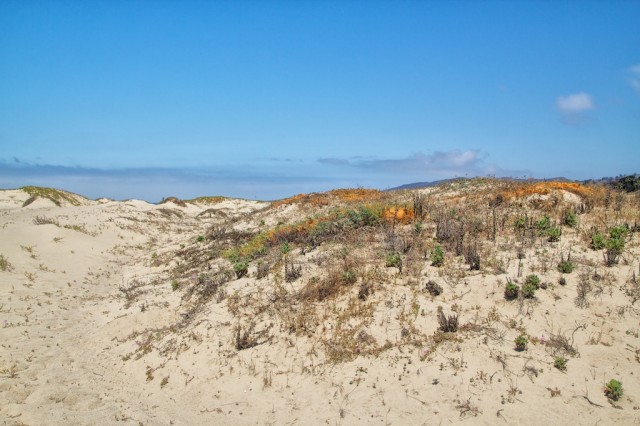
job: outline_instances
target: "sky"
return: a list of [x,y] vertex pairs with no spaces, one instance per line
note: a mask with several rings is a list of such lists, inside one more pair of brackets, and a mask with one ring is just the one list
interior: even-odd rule
[[0,188],[33,185],[57,187],[94,198],[159,200],[170,195],[182,198],[215,195],[267,200],[342,187],[388,188],[404,184],[457,177],[492,176],[587,179],[640,172],[640,1],[304,1],[81,1],[0,1]]

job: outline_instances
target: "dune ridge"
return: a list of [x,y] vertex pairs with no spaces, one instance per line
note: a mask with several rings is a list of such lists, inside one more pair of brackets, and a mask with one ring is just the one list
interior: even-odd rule
[[[0,418],[4,424],[428,424],[468,422],[475,424],[553,424],[640,423],[640,330],[639,193],[626,193],[601,186],[562,182],[512,182],[474,178],[423,189],[386,192],[358,189],[298,195],[274,203],[207,196],[185,201],[170,196],[162,202],[95,200],[53,189],[31,187],[0,191],[0,308],[3,338],[0,347]],[[604,387],[612,378],[621,382],[625,393],[616,400]]]

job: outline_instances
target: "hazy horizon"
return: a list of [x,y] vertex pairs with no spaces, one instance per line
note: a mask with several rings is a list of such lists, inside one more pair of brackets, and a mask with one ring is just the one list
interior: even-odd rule
[[500,2],[256,2],[34,2],[4,1],[0,9],[0,188],[34,185],[60,188],[94,198],[159,200],[170,195],[186,198],[211,194],[265,200],[341,187],[389,188],[414,182],[487,175],[542,178],[565,177],[578,180],[638,172],[640,151],[640,2]]

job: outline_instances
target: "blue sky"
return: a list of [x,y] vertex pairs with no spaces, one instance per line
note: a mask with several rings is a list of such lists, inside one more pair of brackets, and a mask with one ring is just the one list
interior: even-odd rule
[[90,197],[139,198],[156,201],[165,196],[223,195],[266,200],[338,187],[370,187],[383,189],[407,183],[461,176],[565,177],[582,179],[640,172],[640,1],[517,1],[154,1],[5,1],[0,2],[0,187],[8,188],[31,184],[61,187]]

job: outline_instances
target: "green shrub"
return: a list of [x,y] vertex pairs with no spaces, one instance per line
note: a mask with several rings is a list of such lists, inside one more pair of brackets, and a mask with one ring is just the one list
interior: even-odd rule
[[620,239],[624,241],[624,239],[628,236],[629,228],[626,226],[617,226],[612,228],[611,228],[609,232],[611,240],[612,239]]
[[601,233],[597,232],[591,236],[591,248],[594,250],[599,250],[604,248],[605,246],[605,239],[604,237]]
[[536,290],[539,289],[541,280],[540,279],[537,275],[533,274],[529,275],[525,278],[525,284],[528,284],[533,285]]
[[357,277],[356,273],[352,270],[348,270],[344,271],[342,275],[342,279],[345,284],[352,284],[356,282],[357,281]]
[[618,257],[621,255],[625,245],[625,240],[628,234],[629,230],[628,226],[617,226],[609,229],[609,237],[605,243],[606,251],[605,256],[607,265],[610,266],[618,263]]
[[623,390],[622,383],[615,379],[611,379],[609,383],[606,384],[604,389],[605,395],[612,400],[617,401],[623,394]]
[[519,288],[517,285],[510,281],[509,280],[505,286],[505,290],[504,295],[507,300],[512,300],[518,298]]
[[514,224],[515,228],[519,230],[523,230],[526,229],[527,220],[526,217],[518,217],[515,222]]
[[577,217],[576,213],[571,210],[567,210],[564,217],[564,224],[567,226],[572,227],[576,227],[577,225]]
[[249,266],[248,262],[244,261],[239,261],[235,263],[234,263],[233,267],[235,272],[238,279],[243,277],[243,276],[247,275]]
[[205,239],[206,238],[202,235],[200,235],[197,237],[197,241],[200,242],[204,241]]
[[444,263],[445,254],[443,249],[441,245],[436,245],[431,254],[430,260],[431,260],[433,266],[439,267],[443,265]]
[[545,215],[544,217],[539,220],[535,223],[536,228],[540,231],[543,232],[547,230],[551,227],[551,222],[549,217]]
[[551,227],[546,231],[546,235],[548,239],[549,242],[558,242],[560,239],[562,233],[560,228],[555,227]]
[[380,223],[381,219],[380,212],[375,211],[372,207],[361,207],[357,210],[350,210],[347,214],[348,219],[354,227],[374,226]]
[[414,232],[419,235],[420,234],[422,233],[424,227],[422,223],[423,222],[416,222],[414,226]]
[[530,283],[526,283],[522,286],[521,291],[522,293],[525,298],[531,298],[535,297],[535,292],[537,288],[536,286]]
[[561,261],[558,265],[558,268],[559,272],[564,273],[570,273],[574,270],[574,266],[572,262],[568,260],[563,260],[565,261]]
[[171,285],[173,291],[175,291],[179,288],[179,284],[177,280],[173,279],[175,280],[172,280]]
[[514,341],[515,345],[515,349],[518,351],[523,351],[527,349],[528,339],[528,337],[524,334],[520,334]]
[[396,267],[400,268],[402,264],[402,260],[400,254],[396,253],[388,253],[386,257],[386,261],[385,263],[386,267]]
[[287,255],[291,250],[291,248],[289,242],[285,242],[281,244],[280,249],[280,250],[283,255]]
[[569,361],[565,358],[561,356],[556,356],[554,362],[554,367],[561,371],[566,371],[567,367],[567,362]]
[[611,266],[618,263],[618,259],[622,252],[624,248],[624,240],[620,237],[613,238],[609,238],[606,242],[605,247],[606,245],[605,259],[607,266]]

